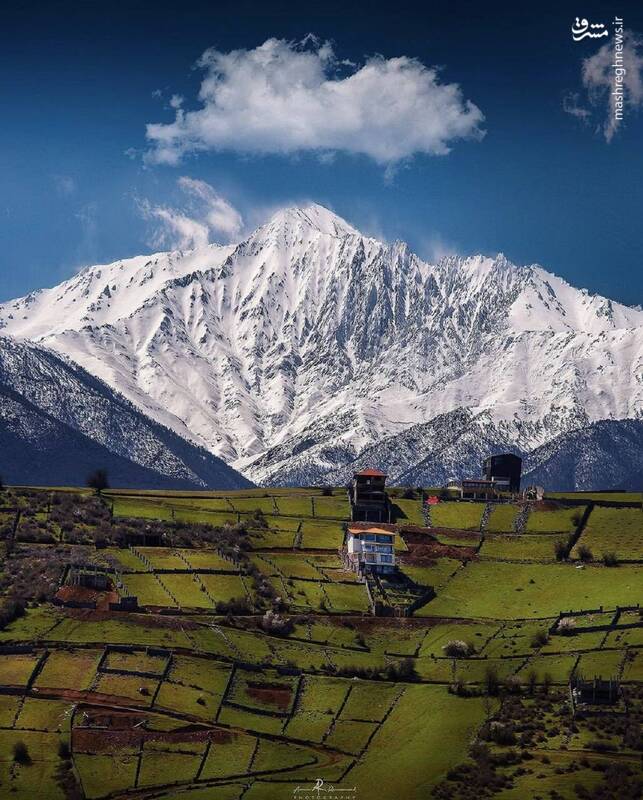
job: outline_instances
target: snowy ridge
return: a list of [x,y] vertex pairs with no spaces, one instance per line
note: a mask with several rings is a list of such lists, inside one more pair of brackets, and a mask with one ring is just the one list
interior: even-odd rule
[[[365,236],[328,210],[315,204],[281,211],[238,245],[146,256],[88,269],[58,287],[0,305],[0,327],[5,335],[36,340],[67,356],[123,394],[149,416],[225,460],[256,482],[277,483],[340,479],[364,454],[388,441],[393,449],[435,420],[425,437],[446,437],[452,422],[472,447],[476,439],[528,452],[560,435],[603,419],[637,419],[643,417],[643,311],[579,290],[538,266],[516,267],[504,257],[449,257],[434,265],[423,262],[402,242],[387,244]],[[401,478],[440,448],[434,443],[431,449],[404,449],[406,462],[395,466]]]
[[15,483],[31,483],[83,485],[87,475],[98,467],[107,468],[112,485],[169,488],[243,488],[249,484],[244,478],[208,452],[198,448],[141,414],[132,404],[78,366],[39,346],[0,336],[0,469],[5,480]]

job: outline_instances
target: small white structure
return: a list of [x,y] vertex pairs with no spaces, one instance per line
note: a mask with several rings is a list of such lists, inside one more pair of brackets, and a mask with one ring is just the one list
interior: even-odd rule
[[395,571],[395,533],[376,527],[363,528],[349,527],[347,532],[344,553],[348,566],[357,572],[367,572],[390,573]]

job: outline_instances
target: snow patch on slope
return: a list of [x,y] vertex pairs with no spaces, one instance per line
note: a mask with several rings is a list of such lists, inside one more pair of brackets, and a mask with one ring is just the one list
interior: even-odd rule
[[[0,305],[0,325],[8,335],[38,340],[68,356],[124,394],[145,413],[261,482],[317,480],[320,475],[340,476],[345,466],[384,439],[393,443],[408,430],[437,419],[454,420],[491,441],[529,451],[562,434],[598,420],[643,417],[643,312],[577,289],[538,266],[516,267],[503,256],[448,257],[434,265],[422,261],[402,242],[387,244],[366,236],[325,208],[314,204],[282,210],[239,244],[183,253],[158,254],[91,268],[53,289]],[[430,435],[445,436],[450,427],[436,424]],[[400,475],[415,467],[410,463],[400,466]]]

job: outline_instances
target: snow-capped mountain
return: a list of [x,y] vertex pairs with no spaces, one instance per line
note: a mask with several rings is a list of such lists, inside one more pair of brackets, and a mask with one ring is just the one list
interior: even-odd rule
[[643,312],[579,290],[538,266],[517,267],[502,257],[446,258],[434,266],[421,260],[403,243],[386,244],[364,235],[321,205],[283,210],[238,245],[159,254],[88,268],[60,286],[0,305],[1,333],[34,340],[67,356],[123,394],[149,416],[220,457],[253,480],[268,483],[300,483],[339,479],[364,459],[385,460],[382,448],[387,441],[399,475],[411,478],[418,463],[434,457],[449,460],[442,444],[454,425],[463,448],[452,446],[453,460],[461,458],[467,441],[530,451],[567,432],[603,419],[637,419],[643,417]]
[[0,336],[0,473],[5,481],[15,484],[83,485],[86,478],[96,468],[107,469],[111,486],[150,488],[201,489],[209,488],[234,489],[248,487],[249,482],[215,456],[195,446],[145,416],[128,401],[80,367],[39,346]]
[[604,420],[593,423],[582,429],[561,435],[530,453],[523,464],[525,482],[563,490],[588,490],[598,486],[607,489],[624,489],[641,491],[643,487],[643,420]]

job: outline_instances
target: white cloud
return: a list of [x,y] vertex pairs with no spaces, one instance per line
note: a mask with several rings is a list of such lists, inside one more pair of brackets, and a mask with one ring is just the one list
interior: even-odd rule
[[177,210],[166,206],[155,206],[146,200],[141,200],[138,205],[144,219],[154,220],[158,223],[150,242],[152,246],[157,247],[167,246],[173,249],[180,249],[184,250],[202,247],[209,243],[209,231],[207,225],[191,218]]
[[215,192],[211,186],[203,181],[184,176],[179,179],[178,184],[185,192],[202,201],[206,207],[205,220],[211,230],[224,235],[228,239],[234,239],[240,232],[243,226],[243,220],[241,214],[224,198]]
[[68,175],[53,175],[52,177],[57,193],[62,196],[69,196],[75,193],[77,187],[75,179]]
[[337,59],[331,45],[309,36],[303,42],[295,43],[273,38],[253,50],[237,50],[226,53],[212,48],[203,53],[197,65],[206,72],[198,96],[201,107],[191,112],[177,106],[174,122],[147,124],[147,137],[151,146],[145,158],[154,163],[178,164],[186,153],[206,150],[286,154],[313,150],[323,158],[336,151],[367,155],[382,165],[392,165],[419,153],[442,155],[448,153],[453,140],[482,137],[483,113],[470,101],[464,99],[458,84],[441,82],[437,71],[408,56],[386,59],[381,56],[370,56],[361,67]]
[[167,247],[185,250],[204,247],[210,242],[211,234],[218,239],[234,240],[242,230],[243,220],[238,211],[206,182],[184,176],[177,181],[178,187],[189,197],[189,208],[178,209],[165,205],[154,205],[145,199],[138,202],[138,208],[143,217],[156,223],[150,242],[152,247]]
[[[563,102],[563,109],[586,123],[597,114],[601,117],[597,127],[609,144],[623,122],[614,116],[616,97],[614,93],[615,85],[615,42],[609,42],[604,45],[593,55],[583,60],[581,70],[582,83],[586,93],[586,105],[582,105],[577,94],[567,95]],[[628,110],[633,111],[640,109],[643,105],[643,42],[639,36],[631,31],[626,31],[623,35],[622,61],[624,70],[623,81],[624,120]]]
[[420,252],[424,260],[431,264],[438,264],[444,257],[462,255],[461,249],[454,243],[446,240],[438,233],[434,233],[423,240],[420,244]]
[[589,110],[581,105],[579,93],[568,92],[563,98],[563,108],[565,112],[575,117],[583,122],[587,122],[592,113]]

